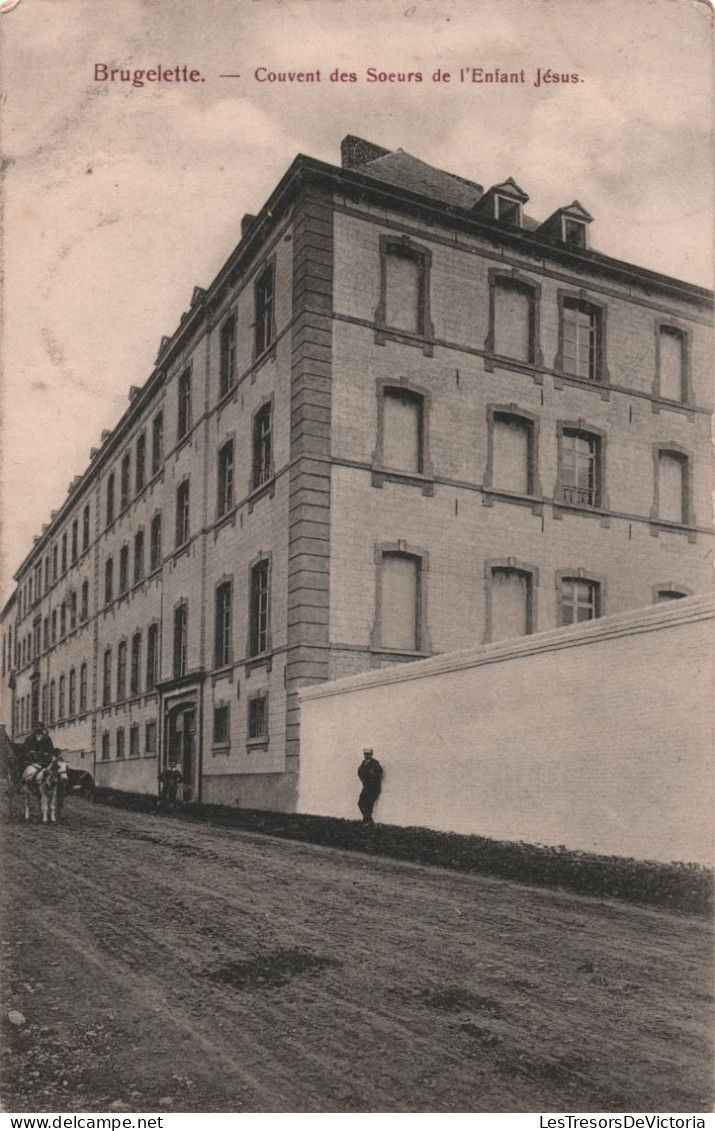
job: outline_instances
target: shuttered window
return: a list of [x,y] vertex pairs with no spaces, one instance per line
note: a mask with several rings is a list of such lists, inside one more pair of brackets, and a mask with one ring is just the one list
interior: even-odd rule
[[660,329],[659,342],[659,392],[661,397],[671,400],[681,402],[685,399],[685,343],[683,335],[679,331],[666,327]]
[[381,646],[387,649],[419,651],[419,602],[420,564],[417,558],[399,553],[385,552],[382,559],[381,620]]
[[532,457],[532,442],[533,428],[529,421],[505,414],[495,414],[493,424],[493,461],[492,482],[494,487],[520,494],[531,494],[533,490]]
[[387,326],[415,333],[423,333],[422,317],[423,301],[423,265],[419,256],[397,249],[390,249],[386,257],[386,291],[385,320]]
[[491,574],[491,640],[496,641],[523,636],[531,632],[531,592],[532,578],[527,572],[507,567],[493,567]]
[[533,360],[532,340],[532,292],[527,288],[506,280],[498,280],[494,290],[494,352],[500,356],[528,363]]
[[385,467],[410,473],[421,474],[423,470],[422,450],[423,446],[423,399],[420,395],[404,389],[387,387],[384,391],[383,444],[383,463]]
[[658,465],[659,489],[658,516],[662,520],[680,523],[687,522],[686,507],[686,475],[687,461],[676,453],[662,452],[659,457]]

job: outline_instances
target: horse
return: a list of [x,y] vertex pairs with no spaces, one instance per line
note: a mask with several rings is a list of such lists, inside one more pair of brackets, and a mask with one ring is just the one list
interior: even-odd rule
[[30,795],[33,794],[39,798],[42,816],[42,823],[56,822],[58,796],[67,781],[67,763],[56,753],[46,767],[33,763],[26,768],[22,776],[22,788],[25,800],[25,820],[28,821],[30,816]]
[[67,780],[63,791],[65,795],[72,793],[76,794],[90,801],[94,799],[95,780],[93,776],[89,771],[67,767]]
[[75,794],[82,797],[88,801],[94,801],[95,780],[92,774],[88,771],[74,768],[67,766],[67,777],[58,795],[57,806],[57,816],[61,816],[62,809],[65,797],[69,794]]

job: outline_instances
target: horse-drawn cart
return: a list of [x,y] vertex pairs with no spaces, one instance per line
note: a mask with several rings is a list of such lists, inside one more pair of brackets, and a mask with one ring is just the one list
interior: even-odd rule
[[22,800],[26,819],[29,813],[29,799],[31,795],[37,796],[40,802],[44,822],[49,812],[51,820],[61,815],[64,798],[68,793],[77,793],[91,801],[94,791],[94,778],[90,772],[72,766],[70,762],[78,754],[83,758],[84,752],[56,750],[47,764],[43,765],[37,761],[34,753],[21,743],[13,743],[8,736],[5,727],[0,723],[0,754],[2,758],[9,816],[11,820],[15,817],[16,802]]

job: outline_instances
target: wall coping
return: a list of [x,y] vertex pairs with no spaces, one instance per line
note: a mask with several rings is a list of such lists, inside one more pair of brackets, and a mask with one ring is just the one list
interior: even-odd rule
[[699,595],[613,615],[579,625],[549,630],[506,642],[475,646],[407,664],[397,663],[385,668],[303,688],[299,692],[300,703],[379,686],[385,686],[459,671],[518,658],[558,651],[569,648],[715,619],[715,596]]

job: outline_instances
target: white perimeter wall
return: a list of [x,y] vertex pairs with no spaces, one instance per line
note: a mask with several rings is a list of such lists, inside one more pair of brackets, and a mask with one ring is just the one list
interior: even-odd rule
[[301,693],[301,758],[298,811],[359,819],[357,770],[364,746],[372,746],[385,771],[383,791],[374,816],[381,823],[417,826],[664,861],[712,862],[713,789],[711,764],[710,667],[715,609],[708,598],[689,598],[571,628],[390,667],[307,689]]

